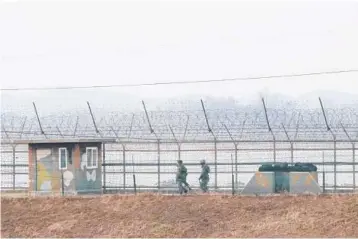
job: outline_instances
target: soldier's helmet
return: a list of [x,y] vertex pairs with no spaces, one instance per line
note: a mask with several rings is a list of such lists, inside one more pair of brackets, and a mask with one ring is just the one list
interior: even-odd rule
[[200,164],[205,164],[205,160],[203,159],[204,160],[200,160]]
[[177,160],[178,164],[182,164],[184,162],[181,160]]

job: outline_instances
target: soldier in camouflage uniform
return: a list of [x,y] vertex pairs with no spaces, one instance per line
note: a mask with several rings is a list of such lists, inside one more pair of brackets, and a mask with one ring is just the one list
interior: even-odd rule
[[191,189],[189,185],[186,180],[187,174],[187,170],[182,161],[183,160],[178,160],[178,164],[176,176],[176,181],[178,185],[180,195],[181,194],[184,192],[187,193],[189,189],[190,191]]
[[202,171],[200,177],[199,176],[200,187],[204,193],[208,191],[208,187],[209,177],[210,169],[208,165],[206,164],[205,160],[201,160],[200,162],[202,169]]

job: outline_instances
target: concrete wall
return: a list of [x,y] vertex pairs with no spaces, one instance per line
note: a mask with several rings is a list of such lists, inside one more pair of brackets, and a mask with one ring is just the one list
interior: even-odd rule
[[291,172],[287,173],[283,172],[255,172],[255,174],[247,184],[241,193],[244,194],[268,194],[275,193],[275,187],[283,186],[283,187],[288,189],[287,191],[294,194],[307,193],[321,193],[322,191],[317,181],[317,172],[311,172],[313,173],[305,172]]
[[274,193],[275,188],[274,179],[275,177],[274,172],[255,172],[255,174],[247,184],[241,193],[244,194],[269,194]]
[[311,173],[307,172],[290,172],[290,192],[293,193],[321,193],[322,191],[317,181],[317,173],[315,172]]

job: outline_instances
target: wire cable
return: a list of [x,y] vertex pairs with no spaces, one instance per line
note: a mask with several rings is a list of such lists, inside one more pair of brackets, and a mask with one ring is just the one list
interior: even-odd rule
[[101,88],[124,87],[129,87],[152,86],[162,85],[185,84],[209,83],[218,82],[242,81],[258,80],[263,79],[286,78],[300,77],[309,76],[319,75],[338,74],[345,73],[358,72],[358,69],[353,69],[351,70],[330,71],[320,72],[316,72],[296,74],[275,75],[267,76],[251,77],[237,78],[233,78],[213,80],[207,80],[187,81],[183,81],[161,82],[148,83],[134,84],[127,84],[107,85],[103,85],[81,86],[71,86],[55,87],[33,88],[1,88],[0,91],[17,91],[30,90],[28,91],[35,90],[61,90],[78,89]]

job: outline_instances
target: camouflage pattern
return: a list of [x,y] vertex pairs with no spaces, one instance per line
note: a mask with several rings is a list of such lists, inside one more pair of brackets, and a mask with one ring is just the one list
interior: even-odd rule
[[200,177],[199,176],[200,187],[204,193],[208,191],[208,187],[209,177],[210,170],[209,166],[204,162],[206,161],[201,161],[202,169],[202,171]]
[[181,194],[189,192],[188,191],[184,186],[183,184],[185,184],[181,181],[177,181],[179,192]]
[[183,164],[181,160],[179,160],[178,163],[177,171],[176,176],[176,181],[178,185],[179,192],[181,195],[184,191],[186,194],[189,188],[190,191],[190,187],[186,180],[187,176],[187,170],[185,166]]

